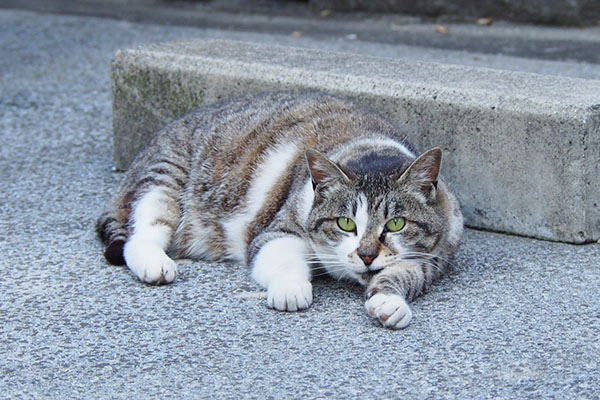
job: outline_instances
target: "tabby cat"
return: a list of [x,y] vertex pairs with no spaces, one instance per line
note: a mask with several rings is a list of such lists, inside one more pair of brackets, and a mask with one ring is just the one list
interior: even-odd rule
[[376,114],[348,100],[321,93],[289,93],[277,92],[235,99],[192,111],[163,129],[133,162],[109,209],[98,219],[97,230],[106,247],[105,256],[111,264],[126,264],[141,281],[151,284],[171,283],[177,274],[176,258],[243,262],[252,269],[252,277],[267,290],[267,305],[278,310],[294,311],[308,308],[312,302],[311,276],[319,269],[336,278],[356,281],[366,286],[366,312],[387,328],[403,328],[409,324],[412,314],[407,302],[420,294],[446,270],[462,235],[462,216],[457,201],[439,177],[442,150],[434,148],[418,156],[397,128]]

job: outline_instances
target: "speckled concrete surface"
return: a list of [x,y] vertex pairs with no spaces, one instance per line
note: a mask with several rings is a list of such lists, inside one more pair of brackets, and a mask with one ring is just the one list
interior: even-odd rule
[[111,107],[109,75],[110,58],[119,47],[196,35],[199,31],[75,17],[44,16],[22,12],[0,10],[0,274],[0,398],[498,398],[597,398],[600,394],[600,245],[573,246],[469,230],[455,262],[457,269],[412,305],[416,317],[408,329],[396,332],[379,328],[364,314],[359,288],[325,279],[315,281],[315,303],[307,312],[288,314],[266,310],[262,300],[242,295],[259,290],[242,267],[182,261],[177,282],[166,287],[149,287],[138,283],[126,269],[105,264],[92,224],[121,177],[111,171]]

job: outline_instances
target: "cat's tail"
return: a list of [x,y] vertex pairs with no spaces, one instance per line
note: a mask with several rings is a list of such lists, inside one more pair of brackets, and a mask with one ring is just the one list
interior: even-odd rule
[[122,222],[112,210],[108,210],[102,214],[96,223],[96,231],[99,237],[106,247],[105,248],[104,256],[109,263],[115,265],[125,265],[123,250],[128,237],[128,231],[126,223]]

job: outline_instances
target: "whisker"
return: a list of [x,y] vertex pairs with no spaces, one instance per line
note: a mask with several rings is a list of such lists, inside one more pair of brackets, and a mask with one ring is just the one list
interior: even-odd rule
[[327,265],[327,269],[323,266],[312,271],[315,273],[312,276],[313,278],[321,276],[328,275],[332,276],[337,275],[338,280],[343,278],[348,274],[346,274],[348,266],[338,263],[334,263]]
[[393,262],[398,262],[409,261],[417,263],[424,266],[427,266],[436,270],[442,275],[447,275],[448,271],[439,263],[441,262],[445,263],[453,268],[454,266],[450,261],[438,255],[422,252],[412,251],[397,255],[393,258]]
[[305,259],[312,260],[323,260],[334,261],[338,261],[339,263],[339,258],[335,257],[308,257]]
[[305,255],[305,258],[310,259],[326,259],[335,260],[339,259],[338,257],[329,255]]
[[315,278],[323,276],[330,275],[329,272],[325,271],[323,272],[317,273],[312,275],[312,278]]
[[310,265],[344,265],[336,261],[324,261],[324,262],[319,260],[311,261],[310,260],[305,262]]
[[[336,276],[333,276],[330,271],[325,270],[323,271],[312,275],[312,279],[313,278],[324,276],[330,276],[335,278]],[[342,278],[342,276],[338,276],[338,280]],[[338,271],[334,271],[332,272],[336,272]],[[341,271],[343,270],[338,270]]]
[[419,257],[423,257],[431,259],[437,259],[444,262],[453,267],[455,267],[455,265],[451,259],[440,256],[442,255],[430,254],[432,253],[418,252],[415,251],[411,252],[407,252],[403,254],[409,257],[415,257],[413,256]]
[[425,259],[429,261],[441,261],[453,268],[457,267],[450,259],[443,257],[439,255],[429,253],[412,251],[414,252],[407,252],[397,256],[402,260],[406,260]]

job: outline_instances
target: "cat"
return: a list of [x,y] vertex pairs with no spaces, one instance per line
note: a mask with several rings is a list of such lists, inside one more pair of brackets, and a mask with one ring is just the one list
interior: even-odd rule
[[111,205],[97,221],[97,232],[106,246],[105,257],[111,264],[125,264],[140,280],[149,284],[172,283],[177,273],[176,258],[242,262],[250,267],[253,279],[267,290],[267,307],[279,310],[294,311],[306,309],[312,304],[311,276],[321,270],[338,279],[349,279],[365,286],[367,314],[387,328],[405,328],[413,316],[408,302],[420,294],[447,270],[462,235],[463,221],[458,201],[439,177],[442,151],[436,147],[418,155],[395,126],[375,113],[344,98],[317,92],[292,93],[276,92],[243,97],[196,109],[165,127],[133,161]]

